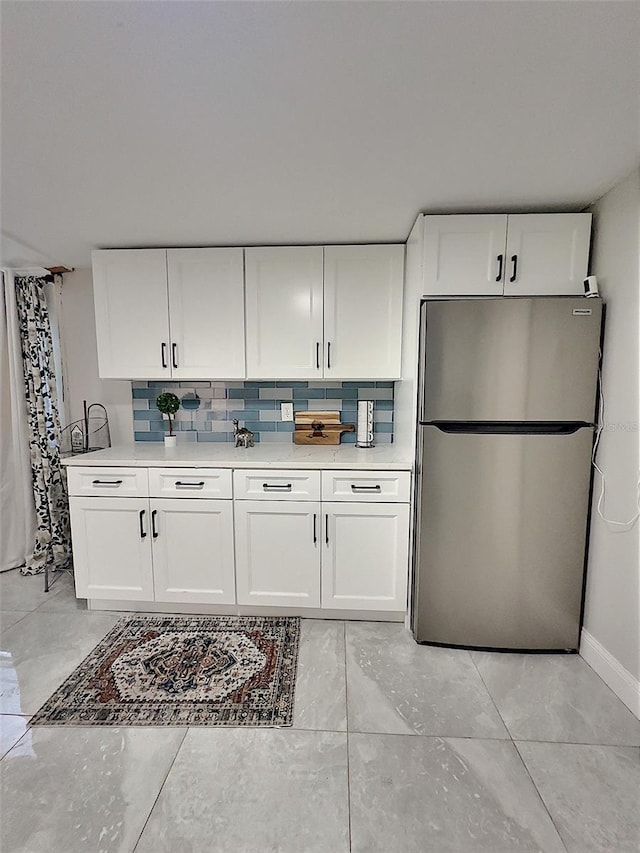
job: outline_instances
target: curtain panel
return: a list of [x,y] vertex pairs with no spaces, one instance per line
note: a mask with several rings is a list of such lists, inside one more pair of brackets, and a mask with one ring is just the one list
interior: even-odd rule
[[3,270],[0,291],[0,301],[2,308],[0,315],[0,572],[8,571],[25,565],[26,557],[32,553],[35,534],[35,511],[33,495],[29,445],[29,434],[23,370],[22,350],[18,322],[14,275],[11,270]]
[[26,396],[28,437],[35,511],[35,539],[32,552],[28,554],[21,570],[23,574],[34,574],[44,571],[45,567],[60,568],[70,559],[70,533],[68,500],[65,482],[60,460],[60,425],[58,411],[52,338],[44,289],[46,283],[43,277],[15,274],[15,297],[22,353],[24,386]]

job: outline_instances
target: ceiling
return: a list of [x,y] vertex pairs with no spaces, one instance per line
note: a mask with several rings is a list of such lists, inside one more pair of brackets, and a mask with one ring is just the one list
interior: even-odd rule
[[640,162],[640,2],[442,0],[438,2],[299,2],[108,2],[3,0],[0,5],[2,62],[2,262],[8,264],[41,263],[88,267],[93,247],[229,245],[404,241],[417,212],[579,210],[603,194]]

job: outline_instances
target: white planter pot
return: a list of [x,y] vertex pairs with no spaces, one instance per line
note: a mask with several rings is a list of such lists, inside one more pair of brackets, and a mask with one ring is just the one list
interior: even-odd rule
[[164,439],[165,448],[175,448],[177,444],[177,436],[173,435],[166,435]]

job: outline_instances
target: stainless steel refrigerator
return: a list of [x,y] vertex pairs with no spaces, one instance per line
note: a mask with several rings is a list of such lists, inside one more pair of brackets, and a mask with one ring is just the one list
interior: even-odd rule
[[542,297],[428,301],[421,308],[420,390],[412,628],[417,642],[501,650],[577,650],[581,616],[602,313],[600,298]]

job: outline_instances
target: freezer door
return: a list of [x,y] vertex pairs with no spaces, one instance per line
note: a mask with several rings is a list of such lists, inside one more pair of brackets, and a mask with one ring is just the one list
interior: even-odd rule
[[566,421],[592,423],[594,418],[602,307],[600,298],[544,298],[459,300],[423,303],[422,321],[426,323],[421,368],[424,389],[420,421]]
[[413,627],[417,641],[477,647],[539,650],[577,649],[578,644],[590,480],[590,455],[593,433],[587,426],[570,435],[474,434],[450,434],[432,426],[422,427],[422,457],[414,589]]

